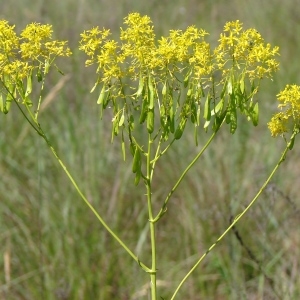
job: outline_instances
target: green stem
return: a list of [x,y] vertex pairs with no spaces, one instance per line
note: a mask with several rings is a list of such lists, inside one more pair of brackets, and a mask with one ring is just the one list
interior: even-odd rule
[[84,195],[78,186],[76,182],[70,173],[65,165],[60,158],[57,152],[44,132],[40,125],[31,113],[30,115],[33,120],[34,124],[28,118],[21,108],[18,102],[14,99],[18,107],[25,118],[33,128],[45,141],[53,154],[68,177],[72,184],[75,188],[77,192],[89,208],[100,222],[103,226],[111,235],[125,250],[146,272],[152,271],[148,267],[139,261],[138,257],[134,255],[134,254],[125,244],[114,232],[106,223],[97,212]]
[[124,243],[114,232],[106,223],[87,199],[82,192],[78,186],[76,182],[70,173],[67,168],[58,155],[58,154],[43,131],[40,127],[40,131],[42,134],[43,139],[44,139],[51,150],[53,154],[70,180],[77,192],[89,208],[100,222],[103,226],[111,235],[127,252],[132,258],[144,268],[147,270],[148,268],[140,262],[136,256],[134,254]]
[[[172,300],[174,299],[178,292],[181,287],[187,279],[203,260],[209,253],[224,237],[237,223],[246,213],[259,197],[270,181],[279,167],[282,162],[284,161],[286,154],[287,153],[289,149],[290,143],[288,143],[279,160],[275,167],[269,176],[256,195],[248,205],[234,220],[230,225],[222,234],[216,241],[215,243],[211,245],[209,249],[205,252],[191,269],[182,280],[176,289],[171,299]],[[294,132],[292,136],[291,137],[291,141],[294,139],[297,132]]]
[[183,179],[187,173],[201,156],[210,144],[215,136],[217,132],[214,132],[211,136],[207,142],[201,150],[192,161],[184,171],[167,196],[164,202],[162,207],[156,217],[154,218],[153,222],[156,222],[163,216],[167,209],[167,206],[168,202],[172,195],[180,184]]
[[151,136],[149,133],[148,140],[147,165],[146,183],[147,193],[148,212],[149,216],[150,235],[151,241],[151,257],[152,261],[151,268],[150,276],[151,292],[151,300],[156,300],[157,298],[156,281],[156,250],[155,227],[155,222],[153,222],[152,196],[152,191],[151,186],[153,171],[152,173],[151,156],[151,147],[152,143]]

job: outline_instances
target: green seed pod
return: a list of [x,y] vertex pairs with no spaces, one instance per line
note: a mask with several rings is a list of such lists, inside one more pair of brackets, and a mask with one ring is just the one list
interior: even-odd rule
[[144,80],[141,72],[140,74],[139,80],[139,84],[138,91],[136,93],[137,98],[141,96],[143,92],[144,86]]
[[136,187],[138,184],[139,184],[141,176],[141,170],[139,169],[136,173],[134,183]]
[[210,107],[211,97],[209,93],[208,93],[205,104],[204,109],[204,116],[205,120],[210,121],[211,117],[211,111]]
[[98,96],[97,104],[102,104],[104,101],[105,96],[106,98],[106,92],[107,94],[106,89],[106,85],[104,84],[101,90],[99,97]]
[[147,116],[147,129],[149,134],[151,134],[154,130],[154,110],[152,109],[153,110],[149,110]]
[[130,152],[133,157],[134,157],[135,152],[135,148],[136,146],[132,143],[130,143]]
[[141,155],[140,150],[136,145],[135,147],[135,151],[133,159],[132,170],[133,173],[137,173],[140,170],[141,166]]
[[152,81],[150,74],[148,80],[149,96],[149,108],[151,111],[154,107],[154,89]]
[[4,102],[3,96],[4,95],[0,94],[0,108],[1,112],[4,112],[5,103]]
[[32,90],[32,77],[31,73],[28,77],[27,75],[27,85],[26,89],[25,96],[26,97],[31,94]]
[[142,100],[142,104],[141,111],[139,121],[140,124],[144,123],[145,119],[146,120],[148,109],[148,104],[146,100],[144,99]]
[[187,121],[187,117],[186,119],[185,117],[181,119],[179,124],[178,125],[174,135],[174,137],[176,140],[180,139],[182,135],[185,128],[186,123]]
[[175,129],[175,117],[173,107],[172,105],[170,108],[169,114],[170,118],[170,129],[171,133],[174,133]]
[[165,83],[162,90],[162,95],[165,96],[167,91],[167,84]]

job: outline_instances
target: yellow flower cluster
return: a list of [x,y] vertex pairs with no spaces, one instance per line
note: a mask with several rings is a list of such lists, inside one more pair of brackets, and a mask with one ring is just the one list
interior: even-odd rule
[[[279,54],[279,48],[277,47],[271,48],[271,44],[265,44],[263,39],[259,33],[254,29],[248,29],[242,32],[242,23],[239,21],[225,23],[224,32],[220,36],[219,45],[214,52],[218,66],[224,73],[231,69],[232,64],[238,68],[241,68],[245,70],[245,74],[249,76],[250,80],[259,79],[265,77],[271,77],[273,72],[278,70],[279,63],[273,58]],[[230,62],[229,69],[225,66]]]
[[120,36],[121,44],[108,38],[110,31],[105,29],[101,30],[97,27],[82,33],[79,49],[84,51],[90,58],[85,62],[87,66],[97,62],[98,66],[97,72],[100,76],[100,81],[106,83],[113,79],[117,79],[121,77],[128,76],[133,79],[138,79],[141,73],[145,72],[145,76],[149,72],[166,74],[166,69],[170,69],[174,68],[178,71],[178,63],[195,65],[196,74],[200,77],[212,71],[209,45],[203,41],[203,37],[208,34],[203,30],[190,25],[185,31],[179,30],[171,30],[169,36],[158,39],[156,46],[154,30],[149,16],[142,16],[137,13],[132,13],[125,18],[124,23],[128,28],[123,29],[122,27]]
[[[10,26],[6,20],[0,20],[0,76],[1,88],[0,92],[1,96],[0,107],[2,111],[7,112],[7,108],[5,104],[5,97],[9,99],[19,96],[23,101],[27,103],[25,99],[31,91],[31,78],[34,73],[38,74],[38,80],[41,80],[41,74],[46,74],[50,66],[58,56],[67,56],[71,55],[70,49],[66,46],[67,42],[52,40],[52,25],[42,25],[37,23],[33,23],[26,26],[19,36],[14,32],[14,26]],[[24,85],[26,82],[27,88]]]
[[188,27],[185,31],[179,30],[171,30],[169,36],[155,40],[154,30],[150,18],[133,12],[126,17],[124,23],[128,27],[125,29],[121,28],[120,43],[108,38],[110,34],[109,30],[100,30],[96,27],[81,34],[80,48],[89,56],[86,65],[98,63],[98,73],[102,82],[107,82],[114,78],[117,79],[124,76],[129,76],[133,79],[138,79],[141,72],[157,74],[166,74],[166,70],[172,70],[182,71],[188,66],[193,72],[192,78],[199,80],[206,76],[212,76],[214,71],[219,70],[226,74],[235,67],[248,75],[251,81],[272,75],[278,68],[278,63],[274,58],[278,53],[278,47],[271,48],[270,44],[265,44],[260,34],[255,29],[242,30],[242,23],[238,21],[225,23],[224,32],[220,35],[219,45],[212,51],[208,43],[204,39],[208,33],[193,26]]
[[[271,48],[270,44],[266,44],[260,34],[254,29],[243,30],[241,22],[237,21],[226,23],[218,45],[213,49],[206,40],[207,32],[190,25],[186,30],[170,30],[169,35],[156,38],[151,20],[148,16],[142,16],[138,13],[131,13],[124,20],[124,28],[121,28],[120,41],[111,39],[109,30],[96,28],[81,33],[80,49],[87,54],[86,66],[96,64],[98,78],[94,87],[101,83],[102,87],[98,101],[104,109],[111,100],[114,108],[113,127],[114,134],[118,134],[119,127],[124,127],[124,119],[126,114],[129,125],[133,123],[134,115],[132,108],[136,112],[140,112],[139,122],[143,124],[147,119],[147,128],[149,133],[154,132],[153,125],[154,115],[159,112],[163,135],[167,138],[170,133],[174,134],[175,138],[180,138],[188,118],[197,128],[200,124],[201,107],[204,107],[205,130],[212,123],[213,130],[217,130],[224,119],[230,126],[230,130],[233,134],[237,127],[237,109],[256,125],[258,121],[258,103],[253,103],[253,96],[257,93],[260,80],[265,77],[270,77],[278,68],[278,63],[275,58],[278,54],[278,47]],[[131,105],[127,105],[126,99],[134,100]],[[180,130],[176,134],[175,119]]]
[[287,85],[284,90],[280,92],[277,96],[279,102],[278,109],[284,110],[274,115],[271,120],[268,124],[268,126],[271,132],[272,136],[277,136],[289,131],[292,128],[300,128],[300,86],[296,85]]
[[37,23],[33,23],[26,26],[26,27],[18,37],[14,30],[14,26],[10,26],[7,21],[1,19],[0,24],[0,72],[1,76],[8,76],[16,80],[24,78],[31,74],[33,68],[39,67],[47,62],[48,65],[52,63],[57,56],[70,56],[72,51],[66,46],[67,42],[65,41],[60,41],[52,40],[52,25],[42,25]]

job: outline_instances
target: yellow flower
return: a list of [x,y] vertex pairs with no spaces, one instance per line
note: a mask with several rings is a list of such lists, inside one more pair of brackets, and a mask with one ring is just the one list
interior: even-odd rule
[[21,33],[21,39],[20,50],[22,58],[26,59],[30,59],[38,61],[45,59],[49,60],[54,57],[59,56],[70,56],[72,51],[66,46],[67,42],[63,41],[52,41],[52,34],[53,30],[51,25],[42,25],[38,23],[33,23],[28,25]]
[[284,133],[288,132],[288,116],[281,112],[276,114],[271,118],[271,121],[267,124],[271,133],[271,135],[275,137],[276,136],[281,135]]
[[[274,116],[273,116],[271,120],[268,124],[268,126],[271,132],[272,136],[276,136],[285,133],[283,132],[288,132],[288,128],[300,127],[300,86],[296,85],[287,85],[284,90],[280,92],[277,96],[278,100],[280,103],[277,107],[284,111],[278,113]],[[288,124],[294,125],[289,127]]]

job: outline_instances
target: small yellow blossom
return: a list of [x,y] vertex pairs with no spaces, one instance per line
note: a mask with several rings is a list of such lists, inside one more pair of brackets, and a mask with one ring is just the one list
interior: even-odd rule
[[45,76],[57,56],[67,56],[71,55],[71,51],[67,46],[67,41],[62,41],[52,40],[52,25],[42,25],[38,23],[33,23],[26,26],[19,36],[14,32],[14,26],[10,26],[7,21],[0,20],[0,97],[7,100],[1,100],[1,110],[6,113],[8,112],[12,99],[18,101],[21,99],[24,104],[30,105],[32,104],[28,97],[32,90],[32,75],[36,74],[40,82],[43,72]]
[[[288,128],[292,128],[296,126],[299,130],[300,122],[300,85],[287,85],[284,90],[280,92],[277,96],[279,103],[278,108],[283,111],[278,113],[273,116],[271,120],[268,124],[272,136],[276,136],[285,133],[283,132],[288,132]],[[287,124],[292,124],[292,127],[288,127]]]

